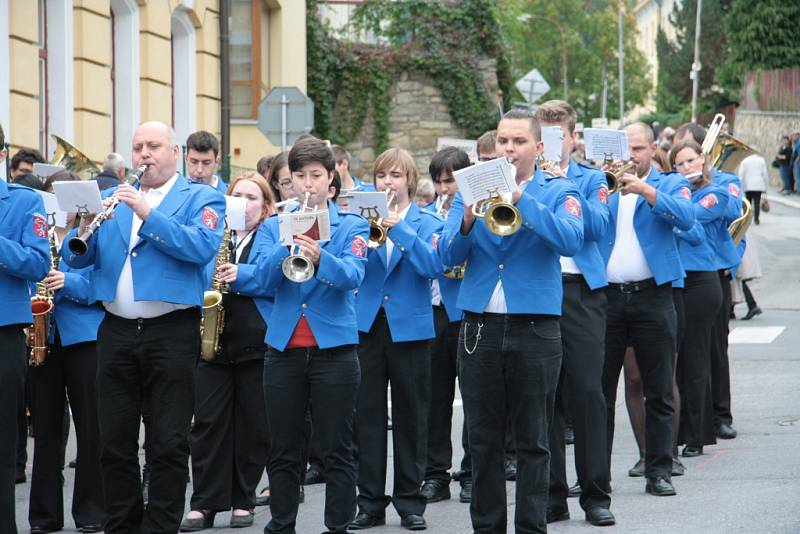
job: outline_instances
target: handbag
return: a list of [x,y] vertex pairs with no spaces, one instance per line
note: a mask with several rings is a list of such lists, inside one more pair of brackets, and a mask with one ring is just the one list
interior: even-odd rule
[[770,210],[770,205],[768,200],[765,196],[761,200],[761,211],[765,212],[769,212]]
[[781,165],[778,159],[776,158],[771,162],[771,166],[776,169],[781,167]]

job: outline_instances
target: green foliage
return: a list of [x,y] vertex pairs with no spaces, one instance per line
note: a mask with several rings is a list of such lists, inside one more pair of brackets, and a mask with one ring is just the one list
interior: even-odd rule
[[369,0],[355,10],[350,26],[362,34],[374,36],[378,44],[355,43],[335,38],[323,27],[318,15],[317,0],[309,0],[307,4],[308,44],[308,93],[317,105],[315,133],[344,145],[354,139],[363,126],[370,109],[376,130],[377,151],[388,148],[390,87],[403,72],[423,72],[432,78],[448,105],[453,122],[464,129],[471,136],[477,136],[494,126],[497,118],[492,96],[488,94],[476,72],[480,57],[496,58],[499,84],[506,94],[510,78],[508,65],[495,20],[495,2],[491,0],[462,0],[458,2],[444,2],[425,0]]
[[[501,32],[508,43],[514,78],[517,79],[533,68],[537,68],[552,87],[542,100],[564,98],[563,85],[563,55],[566,48],[568,93],[565,98],[574,106],[582,122],[600,116],[604,75],[607,82],[607,114],[612,117],[617,115],[619,107],[618,48],[618,13],[616,0],[498,0]],[[632,10],[628,9],[625,21],[624,43],[625,65],[625,92],[626,110],[645,102],[652,83],[645,58],[635,45],[636,27]]]

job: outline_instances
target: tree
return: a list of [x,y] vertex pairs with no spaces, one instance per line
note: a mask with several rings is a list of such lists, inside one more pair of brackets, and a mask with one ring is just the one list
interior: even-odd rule
[[751,0],[732,0],[730,11],[726,17],[724,26],[727,32],[730,45],[727,65],[733,68],[734,73],[740,76],[749,70],[760,69],[776,69],[800,66],[800,55],[797,48],[800,23],[800,3],[796,1],[778,0],[760,0],[755,10]]

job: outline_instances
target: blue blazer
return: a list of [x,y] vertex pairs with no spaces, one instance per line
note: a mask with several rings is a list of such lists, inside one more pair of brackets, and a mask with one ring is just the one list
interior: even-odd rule
[[28,283],[42,280],[49,273],[50,263],[47,220],[41,196],[27,187],[8,184],[0,178],[0,294],[2,298],[0,309],[0,326],[15,324],[30,324],[32,320],[30,297]]
[[259,236],[258,259],[253,277],[255,282],[268,291],[273,291],[275,299],[267,334],[267,343],[279,351],[283,351],[291,338],[301,316],[305,316],[320,349],[358,343],[358,330],[356,316],[354,290],[360,286],[364,277],[369,233],[369,223],[358,215],[338,211],[333,203],[329,201],[328,206],[330,216],[331,240],[322,244],[319,264],[316,269],[315,277],[305,283],[295,283],[285,278],[281,266],[282,262],[289,254],[289,247],[280,245],[279,236],[278,217],[272,217],[266,220],[258,230],[264,236]]
[[608,204],[609,192],[605,173],[597,169],[582,165],[570,160],[566,175],[575,182],[579,188],[582,195],[581,205],[583,209],[584,235],[584,242],[582,248],[573,258],[591,289],[597,289],[607,286],[605,263],[598,246],[598,242],[605,238],[608,232],[610,216]]
[[362,181],[355,177],[352,177],[355,185],[354,189],[351,191],[366,192],[375,192],[376,190],[375,186],[370,183]]
[[[133,275],[135,300],[160,301],[193,306],[201,306],[204,292],[207,288],[205,272],[207,265],[215,256],[220,243],[224,224],[225,198],[212,188],[199,184],[191,184],[179,174],[177,179],[169,193],[141,226],[137,234],[140,240],[130,253]],[[104,223],[89,241],[87,255],[79,256],[66,249],[63,256],[67,264],[76,268],[94,265],[90,280],[90,301],[113,301],[116,295],[116,287],[128,252],[133,210],[121,202],[115,211],[113,219]],[[116,189],[109,189],[103,196],[110,196]]]
[[461,285],[461,280],[451,279],[442,275],[437,277],[442,303],[446,310],[449,322],[457,322],[462,319],[463,309],[459,308],[457,303]]
[[[656,203],[651,207],[642,196],[638,197],[634,215],[634,228],[645,257],[658,285],[674,281],[686,276],[678,252],[673,226],[685,231],[692,229],[695,222],[694,210],[691,199],[691,192],[688,181],[676,173],[663,175],[652,167],[646,182],[657,190]],[[601,253],[607,266],[616,238],[616,222],[619,206],[619,198],[620,192],[610,197],[609,205],[611,220],[607,237],[599,243]]]
[[274,303],[274,292],[266,289],[260,284],[256,278],[256,266],[258,262],[263,256],[265,252],[261,245],[265,238],[266,234],[259,229],[252,238],[253,240],[247,262],[237,264],[237,280],[231,284],[230,291],[237,294],[252,297],[255,304],[265,323],[269,326],[269,320]]
[[728,202],[727,190],[718,184],[712,182],[701,188],[692,192],[692,199],[696,222],[693,228],[688,232],[676,233],[681,261],[686,271],[714,271],[718,270],[717,242],[721,231],[727,234],[727,226],[724,221]]
[[368,252],[365,276],[356,298],[359,331],[368,333],[381,306],[385,309],[391,337],[394,342],[404,342],[435,338],[430,281],[442,273],[442,265],[437,252],[438,236],[442,229],[443,221],[430,211],[420,209],[412,202],[405,217],[388,231],[388,238],[395,244],[388,266],[386,246]]
[[712,177],[712,181],[727,189],[728,193],[728,202],[726,208],[726,221],[728,225],[741,215],[742,211],[742,185],[741,181],[737,175],[711,167]]
[[462,235],[460,231],[464,207],[462,193],[456,193],[445,227],[439,250],[444,265],[458,265],[467,260],[467,265],[457,303],[461,309],[481,314],[487,305],[498,281],[502,281],[508,314],[538,314],[561,315],[563,291],[559,256],[572,256],[579,251],[583,243],[584,228],[579,189],[571,180],[546,179],[538,169],[532,181],[524,190],[516,206],[522,217],[522,226],[515,234],[503,237],[490,233],[482,220],[476,220],[468,235]]
[[[98,328],[105,314],[103,309],[96,303],[90,300],[90,292],[89,281],[91,270],[91,266],[79,269],[70,268],[62,258],[58,269],[65,274],[64,287],[54,293],[54,318],[60,337],[61,346],[67,346],[84,342],[96,342]],[[68,238],[75,236],[75,230],[69,234]],[[55,333],[51,331],[51,338]]]

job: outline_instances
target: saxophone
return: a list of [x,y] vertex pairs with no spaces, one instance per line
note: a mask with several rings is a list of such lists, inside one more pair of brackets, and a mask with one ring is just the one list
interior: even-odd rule
[[[36,285],[36,293],[31,299],[31,306],[33,318],[33,323],[28,329],[28,344],[31,350],[29,361],[30,366],[43,366],[48,352],[48,345],[49,327],[54,306],[53,299],[53,292],[48,290],[44,282],[40,281]],[[58,270],[59,256],[55,240],[55,227],[51,227],[48,233],[51,261],[50,270]]]
[[221,281],[218,274],[219,267],[229,262],[230,258],[231,230],[226,227],[224,231],[222,240],[215,259],[211,288],[204,293],[203,310],[203,316],[201,320],[201,359],[210,363],[221,351],[220,339],[224,328],[224,321],[225,311],[222,304],[223,294],[227,293],[229,288],[228,284]]

